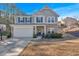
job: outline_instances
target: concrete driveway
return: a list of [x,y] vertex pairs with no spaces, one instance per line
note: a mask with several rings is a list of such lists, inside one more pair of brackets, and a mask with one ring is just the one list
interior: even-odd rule
[[26,48],[26,46],[29,42],[29,41],[33,39],[34,38],[12,38],[4,41],[0,41],[0,56],[16,56],[22,51],[25,46]]

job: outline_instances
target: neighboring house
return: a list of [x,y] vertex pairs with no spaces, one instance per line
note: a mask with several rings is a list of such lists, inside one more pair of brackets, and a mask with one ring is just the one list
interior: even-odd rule
[[48,31],[52,31],[57,32],[58,30],[57,24],[59,15],[48,7],[49,6],[45,6],[45,7],[36,13],[32,15],[16,15],[14,20],[14,24],[11,24],[12,32],[13,37],[33,37],[33,34],[37,34],[39,32],[43,33],[44,31],[45,35]]

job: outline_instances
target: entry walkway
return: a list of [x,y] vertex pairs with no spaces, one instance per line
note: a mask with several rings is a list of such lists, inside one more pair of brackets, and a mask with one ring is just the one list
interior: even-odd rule
[[26,45],[30,42],[28,41],[32,40],[32,38],[12,38],[4,41],[0,41],[0,56],[16,56],[22,51],[25,46],[26,48]]

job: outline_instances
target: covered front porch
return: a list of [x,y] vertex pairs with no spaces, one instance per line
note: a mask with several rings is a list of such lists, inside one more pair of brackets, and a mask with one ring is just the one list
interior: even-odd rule
[[36,33],[40,32],[45,34],[49,32],[47,31],[53,32],[51,31],[56,32],[58,31],[58,27],[55,25],[34,25],[33,28],[33,34],[38,34]]
[[36,34],[39,32],[46,34],[47,31],[46,26],[47,25],[36,25],[34,26],[33,27],[33,33]]

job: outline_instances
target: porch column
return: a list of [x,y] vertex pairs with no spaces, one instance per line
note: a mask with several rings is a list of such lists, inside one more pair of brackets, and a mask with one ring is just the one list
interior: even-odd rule
[[44,26],[44,32],[46,35],[46,26]]
[[35,25],[35,35],[37,33],[37,29]]

